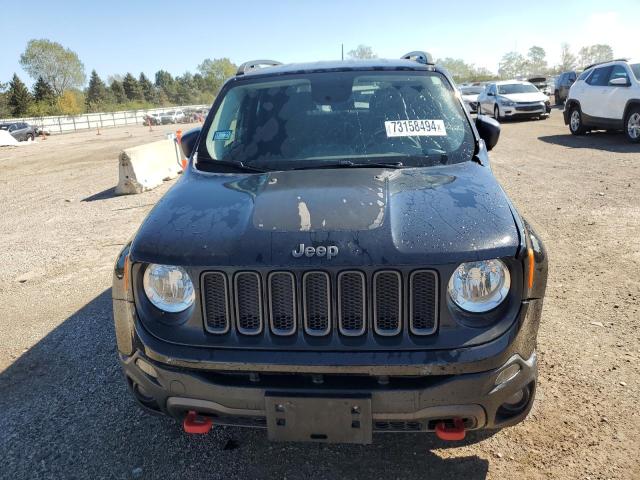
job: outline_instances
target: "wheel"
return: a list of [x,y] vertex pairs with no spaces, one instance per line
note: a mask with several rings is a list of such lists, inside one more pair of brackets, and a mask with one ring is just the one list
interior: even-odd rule
[[625,122],[625,132],[627,139],[633,143],[640,143],[640,106],[635,106],[630,109],[627,115]]
[[586,133],[586,129],[583,124],[582,119],[581,112],[578,106],[574,106],[571,108],[570,115],[569,126],[570,130],[573,135],[583,135]]
[[29,135],[28,133],[25,139],[27,141],[33,141],[34,139],[34,135],[33,133],[29,133]]
[[556,90],[554,93],[555,106],[556,105],[558,106],[562,104],[562,102],[560,98],[559,91]]
[[495,105],[494,108],[494,113],[493,115],[496,120],[499,121],[501,120],[499,109],[498,105]]

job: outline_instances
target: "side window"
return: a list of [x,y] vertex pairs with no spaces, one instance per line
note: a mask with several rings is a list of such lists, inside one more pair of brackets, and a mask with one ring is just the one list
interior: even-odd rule
[[593,70],[584,70],[586,71],[582,72],[578,78],[578,80],[586,80],[586,79],[592,71]]
[[611,69],[611,73],[609,78],[609,82],[617,78],[624,78],[628,83],[629,81],[628,75],[625,68],[621,65],[616,65]]
[[568,82],[572,83],[576,81],[576,74],[573,72],[571,72],[567,77]]
[[606,67],[596,68],[591,76],[588,78],[587,83],[593,86],[604,86],[608,85],[609,77],[612,67]]

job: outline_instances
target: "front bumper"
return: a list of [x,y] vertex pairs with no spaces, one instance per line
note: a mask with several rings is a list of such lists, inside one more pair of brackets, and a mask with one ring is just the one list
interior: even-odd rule
[[[366,397],[371,399],[372,431],[433,431],[438,422],[463,418],[466,430],[495,429],[512,425],[524,419],[532,407],[537,377],[537,359],[535,353],[526,360],[516,354],[498,369],[478,373],[417,378],[390,377],[383,380],[358,376],[334,375],[322,375],[322,384],[318,384],[318,376],[299,374],[226,375],[219,372],[205,372],[172,368],[152,361],[138,351],[133,356],[120,358],[127,380],[135,396],[144,408],[182,419],[191,410],[212,417],[215,424],[263,428],[267,427],[266,396],[301,396],[312,398]],[[507,400],[522,391],[526,391],[527,400],[515,411],[506,411],[503,406]],[[500,373],[509,368],[518,370],[516,374],[502,383],[495,384]]]
[[504,117],[510,118],[533,117],[544,115],[548,115],[551,109],[550,105],[542,103],[540,105],[532,106],[529,105],[525,106],[506,106],[502,105],[500,106],[501,112]]
[[[214,423],[260,427],[266,427],[265,398],[269,395],[305,395],[310,397],[327,396],[364,395],[371,399],[373,431],[432,431],[436,421],[464,417],[466,429],[500,428],[517,423],[525,418],[532,405],[536,382],[535,344],[543,300],[523,301],[517,318],[506,332],[493,340],[480,345],[449,350],[376,352],[364,351],[335,352],[230,350],[197,348],[166,343],[150,335],[135,317],[133,303],[114,299],[116,326],[121,365],[137,399],[148,409],[181,419],[189,409],[213,416]],[[529,392],[528,401],[516,412],[504,413],[502,406],[506,400],[524,389]],[[518,364],[518,374],[496,386],[496,378],[504,369]]]

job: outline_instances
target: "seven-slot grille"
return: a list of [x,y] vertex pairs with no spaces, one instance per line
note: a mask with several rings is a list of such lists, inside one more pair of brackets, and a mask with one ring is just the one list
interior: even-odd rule
[[[411,334],[419,336],[431,335],[437,330],[438,316],[438,281],[436,271],[418,270],[405,275],[393,270],[381,270],[368,277],[361,271],[342,271],[334,277],[325,271],[308,271],[301,274],[285,271],[275,271],[265,274],[252,271],[244,271],[228,274],[221,272],[206,272],[202,277],[202,298],[205,327],[212,334],[226,334],[232,326],[242,335],[259,335],[266,328],[276,335],[282,336],[295,334],[301,329],[309,336],[326,336],[335,328],[342,336],[363,336],[370,330],[381,336],[398,336],[406,327]],[[403,307],[405,297],[409,303],[408,313]]]

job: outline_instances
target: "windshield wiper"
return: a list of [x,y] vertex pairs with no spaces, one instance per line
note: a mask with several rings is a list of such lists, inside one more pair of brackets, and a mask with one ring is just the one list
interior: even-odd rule
[[200,161],[212,169],[219,165],[226,167],[231,167],[236,170],[249,172],[260,173],[265,173],[271,170],[251,166],[247,165],[240,161],[213,160]]
[[314,164],[306,166],[297,167],[290,169],[292,170],[324,169],[343,168],[391,168],[393,169],[406,167],[402,162],[371,162],[357,163],[350,161],[342,161],[338,163],[330,163]]

